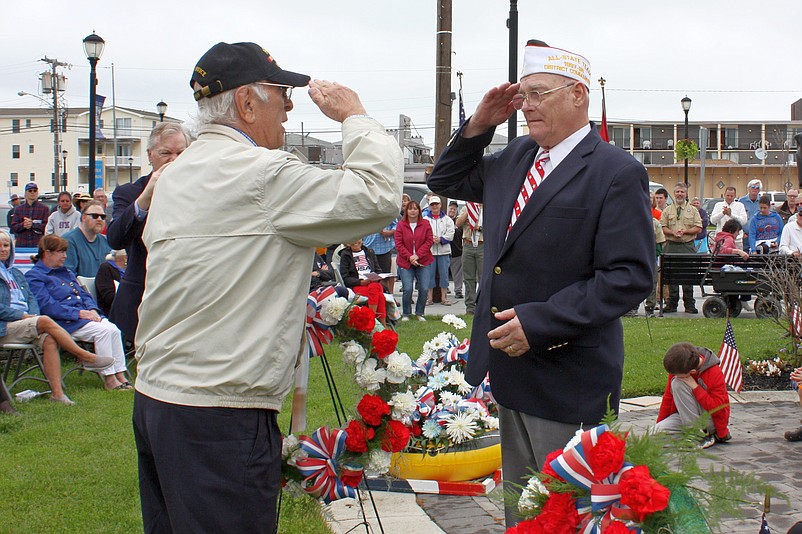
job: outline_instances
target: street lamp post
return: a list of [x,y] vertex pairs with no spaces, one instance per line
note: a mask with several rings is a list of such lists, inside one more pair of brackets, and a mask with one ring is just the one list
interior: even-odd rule
[[62,171],[62,184],[61,191],[67,191],[67,168],[66,163],[68,152],[67,150],[62,150],[62,158],[63,162]]
[[[684,135],[686,142],[689,138],[688,114],[691,107],[692,100],[686,95],[681,101],[682,108],[684,112],[685,118],[685,128]],[[686,157],[684,161],[684,182],[687,189],[689,184],[688,173],[688,158]]]
[[83,40],[84,49],[86,56],[90,63],[90,103],[89,108],[90,112],[89,123],[89,166],[88,170],[89,182],[89,195],[92,196],[95,188],[95,168],[96,146],[96,87],[97,83],[96,70],[96,65],[102,54],[106,42],[94,32]]
[[132,156],[131,158],[130,155],[128,159],[129,169],[129,183],[132,183],[133,174],[132,173],[132,165],[134,160]]
[[156,104],[157,111],[159,115],[160,119],[160,122],[163,122],[166,112],[168,105],[162,100]]

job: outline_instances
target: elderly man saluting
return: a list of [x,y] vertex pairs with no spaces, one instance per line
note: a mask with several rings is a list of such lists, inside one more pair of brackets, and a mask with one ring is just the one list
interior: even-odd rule
[[[350,242],[390,223],[400,211],[403,176],[402,154],[396,141],[366,112],[357,94],[347,87],[281,69],[270,54],[255,43],[217,43],[198,62],[190,80],[199,108],[200,136],[163,172],[155,188],[142,240],[148,250],[146,283],[136,341],[139,362],[134,411],[134,428],[139,456],[140,490],[146,532],[274,532],[280,480],[281,435],[276,422],[277,413],[292,384],[294,365],[302,347],[306,301],[315,247],[334,242]],[[289,153],[279,150],[285,141],[283,123],[293,108],[292,89],[308,85],[311,99],[327,117],[342,123],[344,165],[339,170],[326,170],[303,163]],[[200,206],[222,206],[213,218]]]
[[[588,60],[577,54],[550,47],[539,41],[528,41],[520,83],[506,83],[488,91],[469,120],[457,132],[433,169],[427,185],[436,193],[484,204],[484,265],[474,322],[466,379],[472,384],[479,384],[489,370],[493,393],[499,405],[504,486],[523,485],[531,469],[542,469],[547,454],[565,445],[582,423],[586,428],[598,424],[608,405],[617,410],[620,397],[624,354],[621,316],[645,298],[651,289],[654,258],[654,237],[650,214],[646,170],[625,151],[603,142],[588,118],[590,71]],[[514,139],[503,151],[483,157],[497,125],[506,122],[515,109],[523,110],[530,136]],[[518,522],[515,506],[506,508],[507,527]],[[588,203],[588,194],[601,201]]]

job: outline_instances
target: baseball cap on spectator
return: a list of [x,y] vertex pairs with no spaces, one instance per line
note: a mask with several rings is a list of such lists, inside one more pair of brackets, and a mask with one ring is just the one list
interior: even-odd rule
[[302,87],[308,85],[310,77],[305,75],[281,69],[270,54],[258,44],[249,42],[232,44],[220,42],[207,51],[196,64],[189,85],[195,90],[195,82],[201,87],[193,93],[196,101],[232,89],[252,83],[261,81],[294,87]]
[[82,192],[78,192],[80,193],[75,193],[73,196],[73,201],[79,200],[83,201],[84,200],[93,200],[93,198],[86,193]]
[[38,184],[35,182],[28,182],[25,187],[25,191],[26,191],[34,189],[38,190]]
[[432,196],[429,201],[429,204],[442,204],[441,198],[438,196]]
[[752,188],[755,187],[759,189],[762,189],[762,183],[761,181],[757,179],[752,179],[754,180],[749,181],[747,185],[748,188]]
[[458,204],[456,200],[452,200],[449,202],[449,206],[458,206]]
[[9,199],[9,202],[17,200],[21,199],[20,198],[17,194],[12,194]]

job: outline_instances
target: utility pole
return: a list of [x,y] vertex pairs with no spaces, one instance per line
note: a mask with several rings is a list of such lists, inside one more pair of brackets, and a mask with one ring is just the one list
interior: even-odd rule
[[[510,0],[510,10],[507,24],[509,32],[509,39],[508,43],[509,49],[509,81],[513,84],[517,82],[517,71],[518,23],[517,0]],[[512,115],[508,120],[508,143],[512,141],[517,135],[517,123],[518,115],[515,110]]]
[[62,124],[66,127],[66,116],[62,118],[59,113],[59,92],[63,93],[66,88],[66,77],[57,73],[57,67],[72,67],[67,63],[61,62],[56,59],[52,59],[45,56],[41,61],[50,65],[51,71],[42,73],[41,77],[42,87],[42,92],[46,94],[52,92],[53,100],[53,123],[54,143],[53,147],[54,163],[54,175],[55,191],[60,192],[61,172],[60,168],[61,154],[61,148],[60,133],[62,128]]
[[444,149],[451,135],[452,121],[451,76],[452,30],[452,0],[439,0],[437,10],[437,37],[436,82],[435,136],[435,147],[434,160],[436,160]]

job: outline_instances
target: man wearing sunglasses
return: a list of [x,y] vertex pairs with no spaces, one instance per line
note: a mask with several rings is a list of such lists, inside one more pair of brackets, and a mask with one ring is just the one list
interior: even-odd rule
[[[397,142],[366,112],[357,94],[347,87],[281,69],[271,55],[256,43],[219,43],[202,55],[189,81],[198,105],[199,136],[161,175],[152,197],[142,238],[148,252],[147,273],[135,339],[138,363],[133,421],[138,454],[143,521],[146,532],[239,532],[274,532],[281,465],[281,434],[275,417],[292,386],[295,366],[302,352],[311,267],[317,245],[352,241],[387,225],[399,215],[403,182],[403,157]],[[290,90],[308,85],[310,98],[326,116],[341,124],[344,161],[340,169],[326,169],[304,163],[283,148],[286,122],[296,99],[307,96]],[[211,216],[204,206],[226,206]]]
[[[586,429],[598,423],[609,406],[617,411],[620,397],[624,354],[621,316],[645,299],[651,289],[654,258],[654,239],[646,169],[626,152],[602,141],[589,117],[590,67],[585,57],[532,40],[526,46],[520,83],[506,83],[486,93],[473,115],[453,137],[428,178],[430,190],[448,197],[484,203],[484,244],[483,273],[474,321],[466,380],[477,386],[489,372],[492,392],[499,405],[502,456],[505,487],[521,488],[532,469],[542,469],[547,454],[565,445],[582,423]],[[506,122],[516,109],[521,110],[530,135],[513,139],[503,151],[483,157],[483,149],[490,144],[496,126]],[[519,520],[515,506],[504,510],[508,528]]]
[[102,203],[96,200],[92,200],[85,205],[82,212],[80,225],[62,236],[69,244],[67,251],[67,257],[64,264],[65,267],[79,276],[94,278],[100,266],[111,249],[105,235],[101,234],[105,227],[106,215]]
[[46,205],[38,201],[38,185],[34,182],[28,182],[25,187],[25,201],[15,208],[13,218],[11,224],[11,231],[16,237],[15,245],[17,248],[22,247],[37,247],[46,227],[50,212]]

